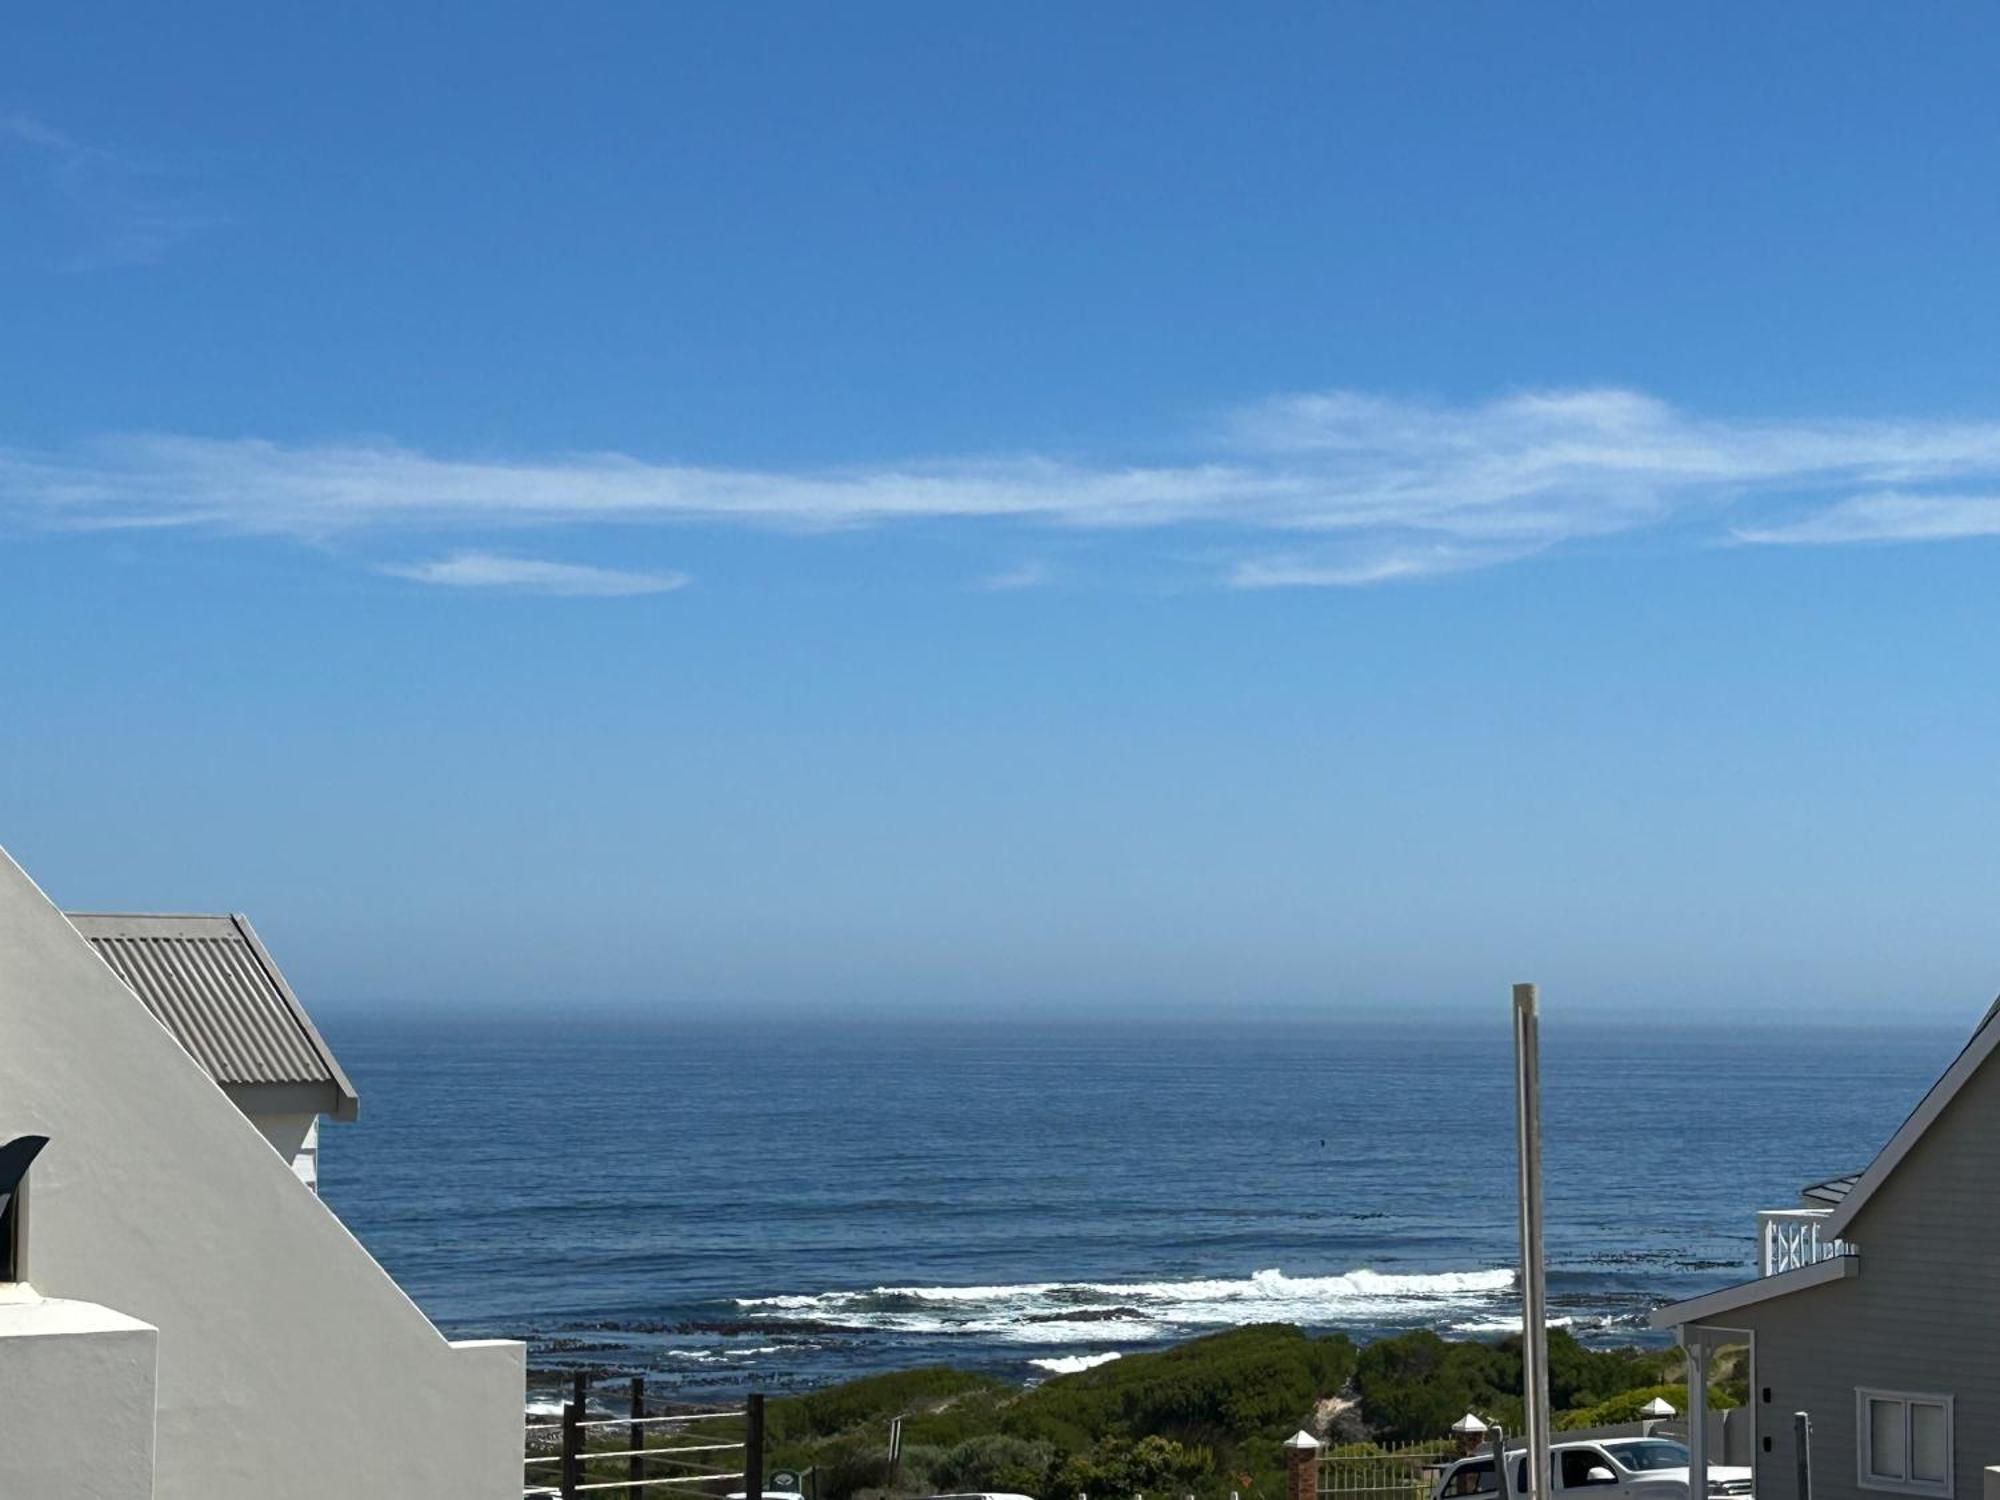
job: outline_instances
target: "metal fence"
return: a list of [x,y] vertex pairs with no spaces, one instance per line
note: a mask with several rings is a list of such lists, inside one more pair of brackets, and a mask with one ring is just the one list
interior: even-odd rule
[[1318,1460],[1317,1493],[1319,1500],[1427,1500],[1440,1472],[1461,1455],[1458,1447],[1448,1440],[1383,1447],[1357,1444],[1353,1450],[1324,1450]]
[[760,1500],[762,1490],[764,1396],[750,1395],[744,1409],[648,1414],[643,1377],[631,1378],[628,1416],[592,1418],[588,1415],[589,1386],[581,1373],[572,1376],[572,1390],[559,1421],[528,1423],[525,1429],[524,1500],[575,1500],[586,1495],[658,1491],[716,1500],[735,1492]]

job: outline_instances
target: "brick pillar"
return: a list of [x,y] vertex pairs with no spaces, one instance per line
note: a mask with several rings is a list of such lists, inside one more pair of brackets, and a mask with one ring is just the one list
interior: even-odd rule
[[1318,1463],[1321,1444],[1310,1434],[1302,1430],[1285,1443],[1287,1482],[1286,1500],[1318,1500]]

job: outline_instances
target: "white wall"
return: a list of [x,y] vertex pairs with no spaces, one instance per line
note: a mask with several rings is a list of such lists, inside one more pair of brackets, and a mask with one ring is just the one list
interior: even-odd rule
[[60,1497],[64,1500],[150,1500],[153,1494],[157,1330],[137,1320],[92,1304],[14,1296],[12,1288],[6,1301],[0,1301],[0,1497]]
[[316,1193],[318,1179],[318,1141],[320,1117],[315,1113],[266,1113],[245,1107],[245,1112],[255,1127],[291,1166],[295,1176]]
[[159,1329],[156,1500],[348,1500],[363,1495],[499,1500],[520,1495],[524,1349],[517,1343],[448,1344],[236,1108],[4,854],[0,860],[0,1140],[31,1131],[51,1138],[31,1173],[26,1274],[41,1294],[104,1303]]
[[246,1113],[253,1124],[287,1162],[294,1160],[304,1148],[319,1118],[316,1113],[304,1112],[264,1113],[246,1109]]

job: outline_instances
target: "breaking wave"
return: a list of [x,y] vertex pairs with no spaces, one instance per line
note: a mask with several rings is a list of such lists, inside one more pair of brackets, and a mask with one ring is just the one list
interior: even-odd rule
[[1053,1357],[1029,1360],[1030,1366],[1059,1375],[1077,1373],[1115,1361],[1123,1357],[1117,1351],[1097,1354]]
[[1333,1276],[1291,1277],[1273,1268],[1244,1277],[1142,1282],[1042,1283],[984,1286],[884,1286],[870,1289],[736,1299],[736,1305],[752,1317],[806,1317],[839,1327],[913,1334],[976,1334],[1021,1343],[1139,1342],[1201,1328],[1284,1321],[1310,1327],[1339,1327],[1380,1321],[1449,1322],[1498,1315],[1497,1301],[1514,1287],[1514,1272],[1505,1269],[1427,1273],[1386,1273],[1364,1268]]
[[[1518,1312],[1512,1315],[1476,1318],[1451,1323],[1445,1331],[1477,1337],[1521,1333],[1524,1321]],[[1566,1316],[1551,1316],[1546,1321],[1549,1328],[1572,1328],[1577,1320]]]

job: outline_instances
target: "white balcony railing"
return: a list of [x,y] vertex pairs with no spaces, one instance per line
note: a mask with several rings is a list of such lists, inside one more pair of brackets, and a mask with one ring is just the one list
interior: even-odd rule
[[1823,1238],[1820,1224],[1832,1211],[1827,1209],[1779,1209],[1759,1212],[1758,1219],[1760,1274],[1767,1276],[1801,1268],[1852,1253],[1852,1248],[1844,1240]]

